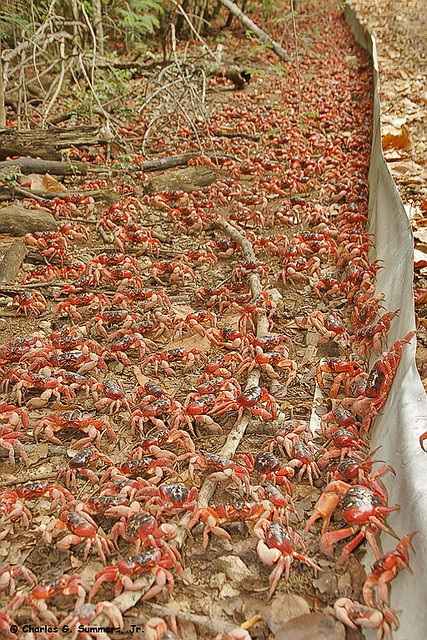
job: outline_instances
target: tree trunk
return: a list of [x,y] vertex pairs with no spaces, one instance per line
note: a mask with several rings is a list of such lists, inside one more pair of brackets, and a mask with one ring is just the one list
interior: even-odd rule
[[6,114],[5,109],[4,92],[3,73],[3,69],[1,57],[1,40],[0,42],[0,131],[6,129]]
[[245,27],[247,29],[253,32],[258,39],[264,44],[271,48],[283,61],[290,61],[290,57],[286,51],[280,46],[280,44],[272,39],[249,18],[243,13],[235,3],[230,0],[220,0],[221,4],[227,8]]
[[102,15],[102,7],[101,0],[93,0],[94,26],[96,36],[97,46],[99,56],[104,57],[104,37]]

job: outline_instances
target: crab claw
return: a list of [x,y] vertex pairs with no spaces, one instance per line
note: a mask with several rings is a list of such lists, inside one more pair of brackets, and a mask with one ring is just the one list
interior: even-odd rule
[[323,533],[320,539],[319,546],[320,550],[328,557],[333,558],[334,554],[333,544],[342,540],[349,536],[354,531],[350,526],[349,528],[338,530]]
[[99,615],[103,611],[115,627],[120,629],[120,631],[123,631],[124,623],[122,615],[119,609],[114,605],[110,602],[106,601],[100,601],[96,606],[95,612],[95,616]]
[[336,618],[344,624],[349,627],[356,630],[357,626],[353,623],[349,616],[349,612],[353,612],[353,602],[348,598],[342,598],[338,599],[334,604],[334,613]]
[[263,540],[259,540],[257,546],[257,552],[260,559],[263,563],[270,566],[276,563],[282,555],[281,550],[274,548],[270,548],[265,544]]
[[164,620],[160,618],[156,617],[148,620],[145,626],[144,630],[145,640],[156,640],[164,634],[168,632],[168,628]]
[[304,530],[304,534],[308,533],[311,526],[316,520],[320,518],[324,519],[322,530],[324,532],[328,525],[333,512],[338,505],[342,497],[348,489],[350,485],[342,481],[333,481],[328,484],[316,503],[313,513],[309,519]]
[[[411,538],[416,534],[420,532],[414,531],[404,536],[400,542],[397,546],[397,549],[402,550],[407,546],[415,553],[415,550],[411,542]],[[413,573],[409,566],[407,567],[406,567],[410,573]]]

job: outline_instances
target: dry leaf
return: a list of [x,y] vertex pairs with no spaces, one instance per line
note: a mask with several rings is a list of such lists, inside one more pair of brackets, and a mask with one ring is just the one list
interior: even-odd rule
[[427,288],[423,288],[419,289],[414,289],[415,305],[418,307],[427,304]]
[[50,174],[46,173],[43,178],[42,183],[43,188],[48,191],[51,192],[67,191],[67,188],[61,183],[51,176]]
[[149,379],[147,376],[143,375],[141,370],[139,366],[134,365],[133,370],[134,374],[138,382],[138,384],[142,386],[146,384],[146,383]]
[[317,347],[313,345],[310,345],[306,348],[301,365],[307,364],[307,363],[316,361],[317,359]]
[[427,254],[415,248],[414,253],[414,267],[415,269],[419,269],[427,266]]
[[27,177],[32,181],[30,183],[31,187],[30,187],[32,191],[42,191],[46,189],[43,185],[43,178],[41,175],[35,174],[31,174],[31,175]]
[[418,229],[413,232],[415,237],[420,241],[425,244],[427,244],[427,228],[420,228],[422,229]]
[[396,135],[389,133],[385,135],[382,139],[382,145],[384,151],[391,148],[408,150],[410,149],[409,130],[405,125],[401,125],[401,133]]

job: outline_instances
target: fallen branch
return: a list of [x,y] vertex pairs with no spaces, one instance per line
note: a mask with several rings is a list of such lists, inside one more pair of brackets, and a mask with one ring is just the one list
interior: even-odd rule
[[[92,190],[84,191],[73,191],[75,190],[57,192],[47,191],[33,191],[29,189],[12,185],[4,185],[0,185],[0,200],[8,199],[12,196],[16,198],[20,196],[24,198],[34,199],[40,202],[51,199],[59,198],[63,199],[70,196],[81,196],[82,198],[91,197],[95,200],[104,200],[108,203],[112,204],[120,200],[121,196],[114,191],[109,189]],[[93,221],[84,219],[85,224],[87,223],[91,224]]]
[[243,24],[245,28],[253,32],[260,42],[271,48],[282,60],[286,62],[290,61],[290,57],[286,51],[280,46],[280,44],[271,38],[249,18],[241,11],[237,5],[230,0],[218,0],[224,6]]
[[150,608],[150,614],[154,616],[158,616],[162,618],[169,617],[174,614],[178,620],[188,621],[194,624],[198,627],[198,631],[201,631],[210,635],[225,633],[228,633],[237,626],[220,619],[191,613],[187,611],[179,611],[173,610],[155,603],[146,602],[144,606]]
[[100,141],[99,134],[99,127],[93,126],[91,127],[82,127],[71,129],[61,129],[41,130],[19,131],[12,129],[7,129],[0,132],[0,160],[5,160],[11,156],[22,156],[41,157],[48,160],[61,160],[61,149],[83,145],[89,145],[96,144]]
[[190,152],[188,153],[179,154],[171,156],[168,156],[147,161],[142,164],[142,169],[144,172],[159,171],[171,168],[182,166],[186,166],[189,160],[193,159],[199,156],[201,154],[198,152]]
[[[251,414],[246,411],[241,420],[236,423],[229,433],[225,443],[218,455],[222,457],[229,458],[234,455],[244,435],[250,420]],[[219,218],[212,223],[212,226],[220,229],[229,237],[241,246],[244,260],[249,261],[256,261],[256,257],[251,242],[247,239],[234,227],[223,218]],[[199,493],[198,507],[207,507],[217,487],[217,483],[205,479]],[[189,533],[188,526],[192,514],[188,512],[181,519],[178,525],[178,532],[174,540],[174,542],[178,549],[182,547]],[[257,314],[256,327],[256,335],[259,337],[268,334],[268,320],[266,315]],[[260,280],[259,275],[255,273],[250,273],[248,277],[252,295],[255,298],[262,290],[262,286]],[[246,389],[259,385],[260,373],[259,369],[254,369],[248,376],[245,388]]]
[[240,132],[224,132],[220,130],[215,130],[210,133],[216,137],[222,137],[230,139],[236,138],[247,139],[253,141],[259,141],[261,136]]
[[52,175],[64,176],[80,174],[81,175],[87,175],[88,169],[87,163],[79,162],[66,162],[36,159],[31,157],[21,157],[16,159],[8,160],[0,162],[0,171],[5,168],[16,167],[23,174],[29,174],[34,173],[43,174],[48,173]]

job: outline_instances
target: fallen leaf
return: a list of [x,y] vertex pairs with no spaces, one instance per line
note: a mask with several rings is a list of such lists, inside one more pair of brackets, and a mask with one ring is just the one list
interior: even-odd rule
[[427,254],[415,248],[414,253],[414,267],[417,269],[427,266]]
[[44,458],[48,457],[48,449],[49,447],[47,442],[42,442],[37,444],[35,448],[28,454],[29,464],[33,464]]
[[136,366],[133,367],[133,371],[139,385],[144,386],[149,379],[147,376],[143,375],[141,370],[140,367]]
[[426,244],[427,244],[427,228],[420,228],[422,229],[418,229],[413,232],[415,237],[422,242]]
[[40,175],[36,174],[32,174],[28,176],[27,177],[27,181],[30,181],[30,187],[32,191],[42,191],[46,189],[43,185],[43,177]]
[[167,350],[171,349],[184,348],[188,350],[191,350],[195,348],[202,350],[210,350],[211,344],[207,337],[203,337],[197,334],[183,338],[179,338],[168,343],[165,347]]
[[317,350],[316,346],[312,345],[308,345],[306,349],[302,360],[301,365],[303,365],[309,362],[312,362],[317,361]]
[[42,185],[44,189],[50,192],[67,191],[67,188],[61,183],[54,178],[50,174],[46,173],[43,178]]
[[401,133],[396,135],[389,133],[385,135],[382,139],[382,145],[384,151],[391,148],[409,150],[410,148],[409,129],[405,125],[401,125]]

